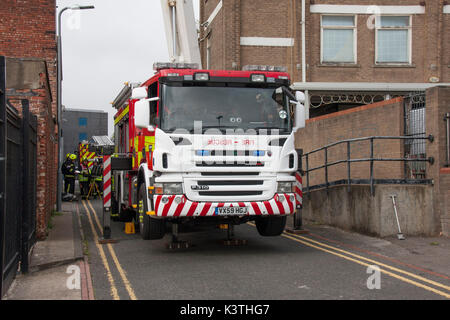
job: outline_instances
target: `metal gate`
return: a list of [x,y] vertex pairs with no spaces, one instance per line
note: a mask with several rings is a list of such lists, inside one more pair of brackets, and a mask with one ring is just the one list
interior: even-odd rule
[[[405,97],[404,98],[404,135],[413,138],[425,137],[426,130],[425,117],[426,97],[425,92],[419,92],[417,93],[412,93]],[[426,159],[426,140],[420,139],[405,140],[405,158],[412,159]],[[405,179],[426,179],[426,162],[420,161],[405,162],[404,172],[405,174]]]
[[28,272],[28,258],[31,248],[35,241],[36,211],[36,188],[37,174],[36,170],[37,148],[37,118],[30,113],[28,100],[22,100],[22,118],[16,108],[6,101],[5,68],[5,58],[0,56],[0,298],[6,293],[20,266],[22,271]]

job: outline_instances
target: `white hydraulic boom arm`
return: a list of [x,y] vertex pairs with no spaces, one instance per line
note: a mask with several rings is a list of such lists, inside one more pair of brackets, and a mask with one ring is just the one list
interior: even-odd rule
[[172,62],[197,63],[201,69],[201,62],[197,31],[195,21],[193,5],[193,0],[161,0],[161,4],[169,53]]

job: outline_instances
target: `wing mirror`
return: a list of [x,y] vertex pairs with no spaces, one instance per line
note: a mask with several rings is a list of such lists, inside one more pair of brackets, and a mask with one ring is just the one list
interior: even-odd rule
[[155,101],[159,101],[159,97],[154,97],[156,98],[146,99],[142,99],[136,102],[135,105],[135,114],[134,118],[135,126],[138,128],[144,128],[150,131],[151,132],[155,131],[155,127],[151,125],[150,124],[150,102]]
[[291,101],[291,103],[295,104],[295,125],[293,129],[294,133],[295,132],[299,129],[304,128],[306,124],[306,112],[304,104],[303,106],[304,101],[305,103],[306,97],[304,93],[300,91],[296,91],[295,97],[297,101]]
[[148,95],[147,90],[145,87],[139,87],[132,90],[132,94],[131,99],[142,99],[147,98]]

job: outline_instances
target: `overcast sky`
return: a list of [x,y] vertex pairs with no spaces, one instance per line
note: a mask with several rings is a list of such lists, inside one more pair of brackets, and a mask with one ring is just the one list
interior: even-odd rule
[[[86,109],[107,111],[109,115],[108,120],[109,136],[112,136],[114,110],[110,104],[119,92],[126,81],[135,82],[142,82],[149,78],[153,75],[153,63],[160,61],[169,61],[169,55],[167,47],[161,9],[160,0],[57,0],[58,11],[67,6],[78,5],[95,5],[95,9],[78,11],[65,11],[62,16],[63,66],[63,96],[62,104],[68,108]],[[198,21],[199,0],[193,0],[196,18]]]

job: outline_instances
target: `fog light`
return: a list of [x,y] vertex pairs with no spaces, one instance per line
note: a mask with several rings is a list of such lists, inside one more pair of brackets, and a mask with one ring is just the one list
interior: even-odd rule
[[182,197],[176,197],[174,201],[175,201],[176,204],[180,204],[182,199],[180,198]]
[[278,201],[281,202],[285,201],[285,197],[283,195],[279,195],[278,197]]
[[290,196],[289,198],[292,203],[293,201],[294,203],[295,199],[294,195],[290,195]]
[[278,182],[278,187],[277,192],[280,193],[291,193],[293,189],[292,186],[292,182]]
[[164,205],[165,204],[168,202],[168,197],[164,197],[166,196],[162,197],[161,201]]

